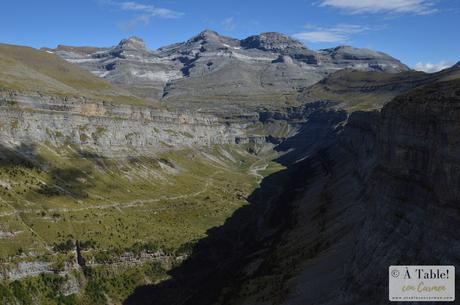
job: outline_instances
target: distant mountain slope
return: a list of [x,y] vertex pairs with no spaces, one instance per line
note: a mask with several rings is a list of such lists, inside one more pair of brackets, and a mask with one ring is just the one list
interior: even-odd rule
[[134,97],[130,92],[118,88],[109,82],[94,75],[85,70],[62,59],[49,51],[34,49],[30,47],[0,44],[0,88],[9,90],[26,91],[38,91],[45,94],[60,95],[82,96],[105,99],[112,101],[117,101],[129,103],[144,103],[141,99]]
[[41,49],[43,50],[52,52],[57,50],[71,52],[82,55],[88,55],[96,52],[103,51],[107,50],[108,48],[97,47],[85,46],[79,46],[79,47],[63,45],[58,45],[56,49],[44,48]]
[[212,30],[206,30],[185,42],[175,44],[152,51],[146,48],[142,39],[135,37],[122,40],[118,45],[107,49],[97,49],[91,53],[91,48],[61,47],[50,51],[112,82],[123,86],[138,94],[150,97],[161,97],[168,100],[183,100],[194,101],[204,99],[217,99],[239,96],[262,96],[274,93],[292,93],[317,82],[329,74],[343,68],[351,68],[366,71],[400,72],[409,70],[407,66],[386,54],[366,49],[358,49],[347,46],[317,51],[306,48],[301,42],[282,34],[270,32],[248,37],[242,40],[222,36]]
[[[0,57],[2,68],[2,81],[7,82],[12,82],[16,80],[25,81],[21,78],[34,78],[41,83],[49,83],[50,88],[69,90],[76,89],[105,89],[113,87],[108,82],[92,75],[74,65],[70,65],[65,61],[54,55],[28,47],[24,47],[11,45],[0,45]],[[34,86],[34,84],[23,82],[17,86]]]
[[360,71],[349,69],[344,69],[330,75],[312,86],[303,89],[298,98],[301,103],[325,100],[335,102],[341,107],[350,111],[357,110],[368,110],[379,109],[398,95],[418,87],[442,81],[446,81],[460,78],[460,66],[453,66],[452,68],[446,69],[436,73],[429,74],[417,71],[407,71],[400,73],[381,73],[369,71]]

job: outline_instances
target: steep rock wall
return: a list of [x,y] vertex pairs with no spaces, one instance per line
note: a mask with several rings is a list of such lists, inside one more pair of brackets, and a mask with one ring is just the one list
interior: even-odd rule
[[356,255],[349,269],[351,280],[347,291],[365,304],[365,295],[374,295],[375,304],[387,304],[387,275],[384,271],[391,265],[458,265],[460,261],[458,254],[460,250],[460,239],[457,233],[460,220],[459,206],[460,198],[460,137],[460,87],[458,81],[439,84],[398,97],[384,108],[381,115],[381,123],[378,134],[377,158],[378,163],[372,174],[369,192],[370,198],[366,207],[369,211],[356,246]]
[[[183,266],[172,272],[173,279],[154,287],[141,287],[125,304],[170,304],[175,302],[186,304],[326,304],[330,305],[361,304],[388,304],[388,266],[398,264],[459,265],[460,238],[457,233],[460,220],[459,206],[460,162],[460,82],[441,83],[400,96],[385,106],[381,112],[356,112],[346,119],[346,124],[342,126],[339,113],[326,116],[332,124],[321,131],[325,136],[315,147],[300,145],[300,153],[292,147],[282,159],[287,162],[288,169],[264,179],[260,189],[253,196],[253,203],[237,213],[220,228],[215,230],[197,246],[190,259]],[[305,142],[316,133],[309,133],[307,126],[318,127],[311,119],[304,124],[305,130],[288,140],[294,145]],[[306,138],[299,142],[295,137]]]
[[151,107],[146,107],[116,104],[99,101],[93,101],[82,98],[53,97],[36,94],[22,94],[14,92],[0,92],[0,105],[2,112],[0,119],[0,134],[3,142],[12,145],[40,143],[47,142],[57,146],[65,144],[74,144],[86,149],[109,155],[144,154],[190,146],[206,146],[214,144],[224,144],[247,143],[251,141],[264,141],[246,133],[246,129],[258,120],[258,115],[254,113],[246,113],[237,117],[222,118],[212,114],[204,114],[195,112],[173,111]]

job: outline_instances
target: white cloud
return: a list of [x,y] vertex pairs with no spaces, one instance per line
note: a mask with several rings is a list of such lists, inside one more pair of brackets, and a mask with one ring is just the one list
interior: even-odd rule
[[294,37],[300,40],[312,42],[342,42],[346,40],[346,38],[342,35],[326,31],[312,31],[308,32],[303,32],[294,34],[293,37]]
[[423,71],[429,73],[433,73],[451,67],[455,63],[451,61],[444,60],[437,63],[429,63],[431,62],[424,63],[420,62],[415,65],[414,69],[418,71]]
[[96,0],[100,5],[113,6],[119,10],[126,11],[130,11],[138,14],[136,16],[128,21],[120,22],[118,25],[121,30],[125,31],[129,31],[138,26],[141,25],[147,26],[150,22],[152,18],[157,18],[174,19],[182,17],[184,13],[165,8],[155,6],[151,4],[144,4],[132,1],[125,1],[123,2],[111,0]]
[[120,22],[118,25],[121,30],[125,31],[129,31],[141,25],[147,26],[150,22],[151,16],[147,15],[141,15],[129,20],[124,22]]
[[222,21],[222,25],[224,26],[225,30],[229,31],[233,31],[236,27],[236,23],[234,17],[229,17]]
[[436,10],[433,6],[432,0],[320,0],[320,6],[329,6],[345,10],[352,13],[373,13],[382,12],[405,13],[413,13],[423,15],[435,12]]
[[143,13],[146,16],[154,17],[171,18],[179,18],[184,15],[182,12],[179,12],[165,8],[155,7],[157,6],[151,5],[143,4],[135,2],[123,2],[117,3],[122,10],[129,11],[135,11]]
[[350,24],[339,24],[334,27],[328,28],[320,27],[312,25],[306,25],[305,27],[307,31],[297,33],[292,36],[300,40],[311,42],[336,43],[346,42],[349,39],[351,35],[359,33],[366,31],[372,30],[372,28],[365,26]]

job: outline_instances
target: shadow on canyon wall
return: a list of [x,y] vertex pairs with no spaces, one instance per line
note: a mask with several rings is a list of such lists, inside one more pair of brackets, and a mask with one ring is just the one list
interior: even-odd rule
[[[169,272],[170,279],[155,285],[147,285],[138,287],[130,297],[124,301],[124,305],[153,304],[157,305],[198,304],[203,305],[216,303],[225,304],[226,294],[230,294],[237,289],[241,279],[245,276],[243,268],[256,257],[270,251],[280,240],[281,234],[294,225],[291,215],[292,209],[290,205],[298,195],[304,191],[314,173],[307,157],[316,151],[323,149],[335,141],[342,123],[346,120],[347,116],[345,112],[330,111],[319,111],[312,114],[296,135],[284,141],[275,149],[284,154],[276,160],[287,168],[286,169],[266,177],[261,184],[248,198],[249,204],[239,209],[221,226],[208,230],[207,236],[196,244],[189,258],[180,265]],[[269,272],[269,265],[259,267],[256,272]]]
[[[276,149],[284,153],[277,161],[287,166],[286,170],[268,176],[248,199],[250,204],[238,210],[220,227],[209,230],[207,237],[198,242],[189,258],[181,265],[170,272],[171,279],[158,284],[140,287],[126,300],[124,304],[193,305],[228,304],[234,300],[250,303],[282,303],[270,298],[259,301],[238,296],[250,276],[264,280],[275,271],[270,268],[270,254],[283,247],[284,236],[303,225],[308,230],[300,231],[305,235],[294,235],[291,244],[304,243],[314,229],[315,221],[323,228],[323,242],[330,242],[332,250],[313,261],[307,261],[308,267],[295,280],[303,286],[288,297],[297,297],[291,304],[370,304],[388,304],[388,265],[458,265],[460,244],[457,232],[460,216],[458,183],[460,175],[459,147],[460,113],[460,80],[455,80],[416,90],[393,100],[378,113],[355,112],[349,118],[342,112],[320,111],[309,114],[309,118],[296,135],[282,142]],[[320,263],[328,264],[327,276],[310,280],[325,266]],[[316,206],[319,210],[313,210],[315,192],[321,197]],[[332,253],[334,257],[336,276],[330,269]],[[255,262],[261,262],[252,273],[248,270]],[[290,278],[279,278],[282,283]],[[334,292],[329,289],[333,282]],[[346,128],[341,127],[347,119]],[[324,217],[316,217],[320,212]]]

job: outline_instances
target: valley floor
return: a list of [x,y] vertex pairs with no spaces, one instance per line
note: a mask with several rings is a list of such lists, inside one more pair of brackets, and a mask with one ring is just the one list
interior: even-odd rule
[[0,298],[8,304],[98,304],[119,304],[139,285],[160,281],[168,277],[167,270],[180,263],[190,252],[195,242],[206,235],[208,230],[221,224],[236,210],[247,203],[247,196],[253,192],[264,176],[282,169],[281,165],[271,161],[277,155],[273,153],[250,154],[244,146],[221,145],[198,150],[184,149],[142,157],[110,159],[92,153],[81,151],[77,146],[54,147],[50,145],[39,145],[25,149],[13,150],[3,147],[0,165],[0,245],[1,275]]

